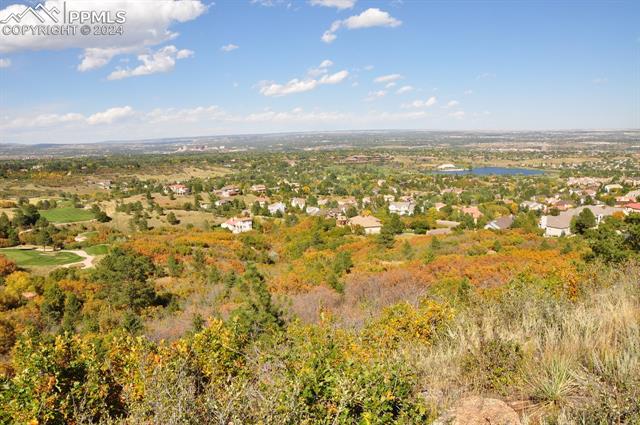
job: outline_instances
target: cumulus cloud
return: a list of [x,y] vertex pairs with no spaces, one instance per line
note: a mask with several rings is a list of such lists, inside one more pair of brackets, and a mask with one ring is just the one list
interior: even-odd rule
[[455,100],[451,100],[446,104],[445,108],[453,108],[459,105],[459,102]]
[[129,105],[124,107],[116,107],[108,109],[103,112],[96,113],[87,117],[86,121],[88,125],[111,124],[114,122],[130,116],[134,113],[133,109]]
[[400,87],[396,92],[396,94],[402,94],[410,92],[414,90],[414,88],[413,87],[409,85],[407,85]]
[[232,43],[220,47],[223,52],[230,52],[239,48],[239,46]]
[[378,90],[380,91],[375,91],[369,92],[368,96],[363,100],[370,102],[383,97],[387,95],[387,91],[383,90]]
[[390,75],[386,75],[380,76],[374,79],[375,84],[376,83],[387,83],[396,81],[403,78],[402,75],[398,74],[388,74]]
[[437,102],[437,98],[434,96],[430,96],[427,100],[423,100],[419,99],[409,103],[403,104],[402,107],[406,109],[411,108],[426,108],[434,106]]
[[315,68],[311,68],[308,72],[308,75],[312,77],[316,77],[327,73],[329,68],[334,65],[332,61],[327,59],[327,60],[322,61],[319,66]]
[[7,68],[11,66],[11,60],[7,58],[0,58],[0,68]]
[[143,63],[134,68],[119,69],[112,72],[107,78],[110,80],[117,80],[130,77],[148,75],[157,73],[168,72],[174,69],[176,60],[184,59],[193,56],[193,51],[186,49],[178,50],[173,44],[162,48],[152,54],[143,54],[138,56],[139,61]]
[[[178,34],[170,29],[173,24],[193,20],[205,13],[207,6],[200,0],[165,0],[161,2],[130,0],[121,0],[110,2],[99,0],[66,0],[66,9],[101,12],[107,10],[114,13],[119,10],[126,12],[126,21],[123,25],[123,34],[114,36],[81,35],[79,30],[77,35],[41,36],[28,34],[16,36],[10,35],[0,37],[0,53],[9,53],[27,50],[60,50],[80,47],[83,51],[78,70],[87,71],[106,66],[116,55],[142,53],[148,48],[176,38]],[[12,4],[0,11],[0,20],[6,19],[11,13],[20,14],[28,7],[23,4]],[[49,11],[53,8],[63,11],[65,0],[48,0],[43,4]],[[42,24],[35,17],[29,14],[22,19],[21,24]],[[0,32],[5,24],[0,24]]]
[[310,0],[310,4],[314,6],[332,7],[336,8],[340,10],[352,8],[355,4],[357,0]]
[[284,84],[276,83],[272,81],[263,81],[258,84],[260,93],[265,96],[278,97],[292,94],[305,92],[313,90],[321,85],[331,85],[340,83],[348,77],[349,73],[346,69],[330,74],[328,70],[334,63],[329,60],[325,60],[316,68],[310,69],[306,78],[302,79],[296,78],[290,80]]
[[449,113],[449,116],[458,119],[463,119],[465,116],[465,112],[463,111],[457,111]]
[[332,43],[337,37],[336,32],[342,28],[350,29],[348,30],[376,27],[397,27],[403,23],[399,20],[392,17],[389,13],[376,8],[369,8],[358,15],[354,15],[343,20],[334,21],[328,30],[324,32],[321,38],[325,43]]
[[62,114],[49,113],[32,116],[19,117],[0,123],[0,129],[5,131],[14,130],[22,131],[41,128],[63,127],[72,124],[78,124],[91,126],[101,124],[110,124],[135,114],[133,107],[127,106],[123,107],[116,107],[92,114],[88,117],[82,114],[73,112]]

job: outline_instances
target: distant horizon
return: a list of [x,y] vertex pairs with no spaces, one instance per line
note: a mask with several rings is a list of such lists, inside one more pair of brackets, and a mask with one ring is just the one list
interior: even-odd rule
[[152,138],[130,139],[114,139],[93,141],[45,142],[33,141],[35,142],[12,142],[0,141],[0,146],[7,145],[22,145],[26,146],[49,145],[94,145],[114,143],[114,144],[135,142],[140,143],[152,143],[167,140],[215,138],[227,137],[281,135],[304,134],[361,133],[386,132],[386,133],[401,132],[448,133],[540,133],[557,132],[561,133],[570,132],[640,132],[640,127],[636,128],[583,128],[561,129],[502,129],[457,130],[437,129],[395,129],[391,128],[385,129],[363,129],[341,130],[312,130],[290,131],[256,132],[202,135],[192,136],[171,136]]

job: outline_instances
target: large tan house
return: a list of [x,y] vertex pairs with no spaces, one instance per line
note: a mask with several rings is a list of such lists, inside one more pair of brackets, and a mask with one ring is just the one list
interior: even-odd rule
[[352,227],[361,226],[364,230],[365,234],[378,234],[381,232],[382,224],[380,220],[375,217],[371,216],[362,216],[358,215],[353,217],[348,220],[348,224]]

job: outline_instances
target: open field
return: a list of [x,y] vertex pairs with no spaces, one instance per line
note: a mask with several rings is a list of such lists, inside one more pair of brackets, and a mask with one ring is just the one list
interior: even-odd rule
[[40,267],[55,266],[69,264],[81,261],[81,257],[73,253],[67,252],[43,252],[34,250],[22,249],[1,249],[0,253],[16,263],[19,267]]
[[45,217],[49,221],[53,223],[67,223],[83,221],[87,221],[93,219],[94,215],[89,211],[84,209],[69,207],[65,207],[63,208],[57,208],[49,210],[41,210],[40,212],[41,216]]
[[109,246],[105,244],[99,244],[101,245],[96,245],[86,248],[85,251],[87,254],[95,256],[104,255],[108,254]]

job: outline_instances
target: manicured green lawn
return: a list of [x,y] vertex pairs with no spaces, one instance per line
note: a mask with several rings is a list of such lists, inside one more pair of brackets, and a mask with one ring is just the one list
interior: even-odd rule
[[105,244],[99,244],[101,245],[96,245],[86,248],[85,251],[87,254],[96,256],[99,255],[106,255],[108,252],[109,246]]
[[62,265],[82,261],[82,257],[70,252],[43,252],[32,250],[10,249],[1,249],[0,254],[1,254],[14,261],[19,267],[42,266],[51,266]]
[[49,210],[43,210],[39,211],[41,216],[45,217],[49,221],[53,223],[65,223],[83,221],[94,219],[94,215],[88,210],[78,208],[68,207],[64,207],[62,208],[57,208]]

